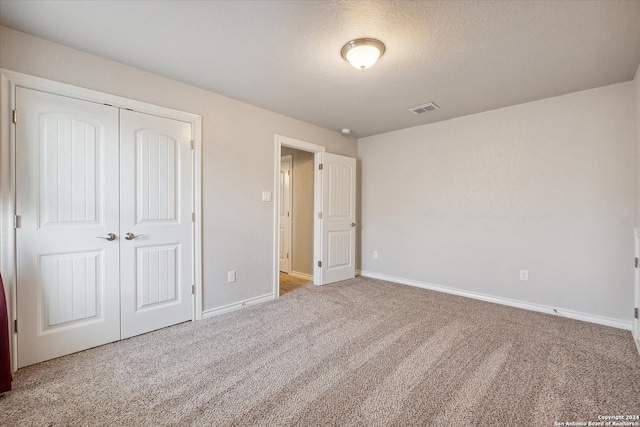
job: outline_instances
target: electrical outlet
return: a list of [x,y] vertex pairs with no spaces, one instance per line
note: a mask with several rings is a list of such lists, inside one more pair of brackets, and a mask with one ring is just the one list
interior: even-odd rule
[[378,259],[378,251],[373,251],[373,259]]
[[236,281],[236,271],[234,270],[228,272],[228,283],[231,283]]
[[523,281],[528,281],[528,270],[520,270],[520,280]]

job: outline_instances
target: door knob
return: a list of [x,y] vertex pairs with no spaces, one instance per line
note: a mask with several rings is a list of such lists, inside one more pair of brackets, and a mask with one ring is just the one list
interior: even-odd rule
[[129,232],[125,234],[125,239],[128,240],[132,240],[137,238],[143,236],[142,234],[136,235],[130,232]]
[[113,233],[108,233],[106,237],[99,236],[95,238],[97,238],[104,239],[110,241],[112,241],[116,239],[116,235]]
[[354,222],[350,225],[353,227],[357,226],[356,225],[356,223]]

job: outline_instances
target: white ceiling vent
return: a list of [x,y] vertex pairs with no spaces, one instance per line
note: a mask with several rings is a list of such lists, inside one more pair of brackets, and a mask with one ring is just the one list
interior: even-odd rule
[[425,104],[413,107],[410,107],[408,110],[417,115],[417,114],[421,114],[427,112],[433,111],[439,109],[440,107],[435,104],[436,103],[430,102]]

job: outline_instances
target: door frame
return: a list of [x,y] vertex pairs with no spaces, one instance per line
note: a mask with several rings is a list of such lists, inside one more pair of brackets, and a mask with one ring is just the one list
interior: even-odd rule
[[[279,211],[280,193],[279,189],[281,149],[284,146],[307,152],[314,153],[314,208],[313,259],[317,260],[321,259],[320,233],[321,225],[316,213],[321,205],[321,177],[316,166],[320,161],[322,153],[326,151],[326,147],[311,143],[279,135],[275,135],[274,178],[274,226],[273,230],[274,238],[273,265],[274,270],[273,277],[273,293],[275,298],[279,298],[279,287],[280,283],[279,276],[279,264],[280,242],[279,232],[280,224]],[[321,270],[314,261],[313,268],[313,283],[317,285],[320,281]]]
[[17,335],[14,327],[17,313],[16,240],[14,224],[15,210],[16,167],[15,162],[15,130],[12,119],[16,104],[15,93],[16,87],[22,87],[83,100],[141,112],[187,122],[192,125],[192,139],[194,143],[193,168],[193,210],[195,217],[192,228],[194,257],[192,266],[195,289],[193,297],[192,320],[202,320],[202,169],[202,120],[201,116],[92,90],[4,69],[0,69],[0,211],[0,233],[2,237],[0,244],[0,269],[2,273],[8,307],[10,340],[11,364],[13,370],[17,370]]

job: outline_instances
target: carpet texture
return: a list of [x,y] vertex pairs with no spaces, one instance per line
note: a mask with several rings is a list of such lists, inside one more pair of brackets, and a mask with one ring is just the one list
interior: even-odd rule
[[285,273],[280,272],[279,276],[280,282],[280,297],[287,293],[297,289],[307,284],[311,283],[311,281],[306,279],[299,278]]
[[284,425],[315,426],[552,426],[556,423],[598,421],[599,415],[640,414],[640,361],[630,333],[626,331],[366,278],[357,279],[323,287],[307,285],[274,301],[194,323],[190,322],[21,369],[14,376],[14,390],[0,397],[0,426],[275,426]]

